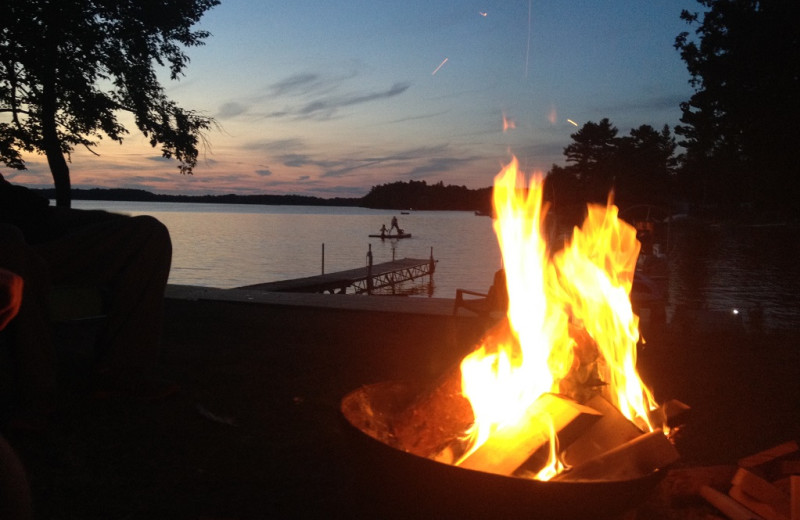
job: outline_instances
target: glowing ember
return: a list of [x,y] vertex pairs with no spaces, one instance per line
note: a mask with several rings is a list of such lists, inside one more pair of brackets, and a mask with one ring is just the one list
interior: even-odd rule
[[[542,395],[547,393],[566,394],[573,398],[588,388],[602,395],[640,428],[653,431],[647,413],[657,405],[636,372],[636,346],[639,339],[638,317],[633,314],[629,298],[640,245],[633,227],[619,220],[616,206],[589,206],[588,215],[581,228],[576,228],[569,243],[555,253],[550,252],[542,231],[546,209],[542,203],[542,174],[534,174],[525,188],[516,158],[496,176],[493,201],[497,218],[494,225],[502,253],[509,297],[507,334],[489,333],[478,348],[461,362],[462,393],[470,402],[475,419],[470,435],[470,449],[458,461],[462,464],[494,436],[506,437],[520,421],[524,421]],[[553,419],[545,418],[545,435],[552,438]],[[553,446],[551,458],[556,459],[557,450]],[[546,478],[552,477],[557,471],[550,470]]]

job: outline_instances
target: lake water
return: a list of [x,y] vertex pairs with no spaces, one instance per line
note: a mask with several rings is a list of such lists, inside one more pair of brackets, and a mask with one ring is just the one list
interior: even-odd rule
[[[501,267],[500,255],[490,218],[476,216],[471,212],[415,211],[403,216],[396,211],[347,207],[279,206],[188,203],[155,203],[74,201],[75,208],[99,208],[130,214],[150,214],[162,221],[169,228],[173,242],[173,265],[169,283],[228,288],[273,281],[318,275],[323,271],[323,243],[325,273],[366,266],[368,251],[371,247],[374,264],[406,257],[428,259],[432,253],[437,262],[432,296],[453,298],[458,287],[485,291],[491,284],[494,272]],[[389,227],[392,216],[397,216],[401,228],[413,235],[410,239],[384,240],[367,236],[378,232],[382,224]]]
[[[485,291],[491,284],[494,272],[502,265],[491,219],[468,212],[415,211],[403,216],[396,211],[330,207],[74,201],[75,208],[100,208],[130,214],[151,214],[166,224],[172,235],[174,254],[170,283],[226,288],[315,275],[322,273],[324,243],[324,271],[331,272],[365,266],[370,246],[375,263],[403,257],[429,258],[431,251],[438,262],[432,286],[422,294],[453,299],[457,287]],[[742,316],[762,315],[765,328],[800,329],[800,230],[797,226],[729,226],[683,225],[670,227],[669,237],[660,237],[669,259],[668,310],[671,316],[681,308],[719,318],[740,310]],[[392,241],[367,237],[384,224],[388,226],[392,216],[398,216],[400,226],[412,234],[412,238]]]

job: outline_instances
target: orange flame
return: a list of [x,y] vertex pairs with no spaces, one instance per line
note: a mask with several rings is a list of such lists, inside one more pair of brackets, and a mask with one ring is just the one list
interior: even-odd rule
[[639,337],[637,316],[633,314],[629,298],[639,246],[634,228],[619,219],[616,206],[590,206],[584,225],[574,230],[571,242],[551,257],[542,230],[546,209],[542,203],[543,175],[535,173],[526,188],[515,157],[495,178],[493,201],[497,217],[494,227],[501,248],[509,297],[508,318],[509,334],[488,334],[482,344],[462,361],[462,393],[470,401],[475,419],[471,435],[473,443],[468,455],[505,425],[514,424],[544,392],[559,392],[559,385],[581,362],[579,346],[570,329],[582,328],[596,345],[598,374],[608,386],[607,397],[627,417],[643,428],[653,430],[647,414],[656,404],[636,372],[636,347]]
[[552,420],[548,421],[550,439],[549,444],[549,455],[548,460],[544,467],[533,476],[537,480],[547,481],[551,479],[559,473],[566,467],[560,459],[558,452],[558,438]]

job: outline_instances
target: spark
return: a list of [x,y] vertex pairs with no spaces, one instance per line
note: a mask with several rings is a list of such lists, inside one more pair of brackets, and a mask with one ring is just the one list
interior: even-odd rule
[[479,15],[483,17],[487,17],[488,13],[483,11],[479,11]]
[[433,71],[431,75],[435,75],[448,60],[447,56]]
[[566,119],[566,121],[574,126],[578,127],[579,125],[571,119]]

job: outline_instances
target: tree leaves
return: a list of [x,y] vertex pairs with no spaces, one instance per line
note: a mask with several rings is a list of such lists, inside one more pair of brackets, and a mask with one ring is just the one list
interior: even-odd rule
[[771,209],[797,214],[800,185],[797,180],[800,170],[795,152],[800,143],[800,102],[797,93],[800,89],[800,4],[794,0],[699,0],[706,9],[702,14],[683,11],[681,18],[694,28],[695,40],[687,31],[678,35],[675,44],[687,66],[695,92],[689,101],[682,104],[682,123],[674,131],[684,139],[679,143],[687,149],[685,168],[686,173],[697,178],[692,198],[725,205],[732,211],[739,211],[746,206],[762,210]]
[[157,78],[155,66],[167,67],[173,80],[181,78],[189,60],[183,48],[202,44],[209,33],[191,29],[206,11],[218,4],[219,0],[8,0],[4,15],[0,20],[0,113],[8,116],[0,127],[0,161],[13,168],[25,168],[19,150],[47,153],[58,191],[60,176],[66,176],[68,190],[68,172],[55,172],[52,159],[55,154],[69,155],[77,145],[91,149],[104,136],[121,143],[128,131],[117,119],[121,111],[133,112],[138,129],[148,136],[151,146],[161,145],[162,156],[177,158],[181,173],[191,173],[196,161],[202,134],[214,121],[195,112],[181,108],[168,98]]
[[555,167],[548,178],[551,187],[557,192],[556,201],[560,205],[571,205],[586,201],[605,203],[610,192],[614,191],[615,201],[619,204],[665,204],[677,163],[675,155],[676,144],[667,124],[659,132],[649,125],[642,125],[631,130],[629,136],[618,137],[618,129],[606,117],[598,123],[588,122],[571,136],[574,141],[563,150],[569,165],[564,168]]

